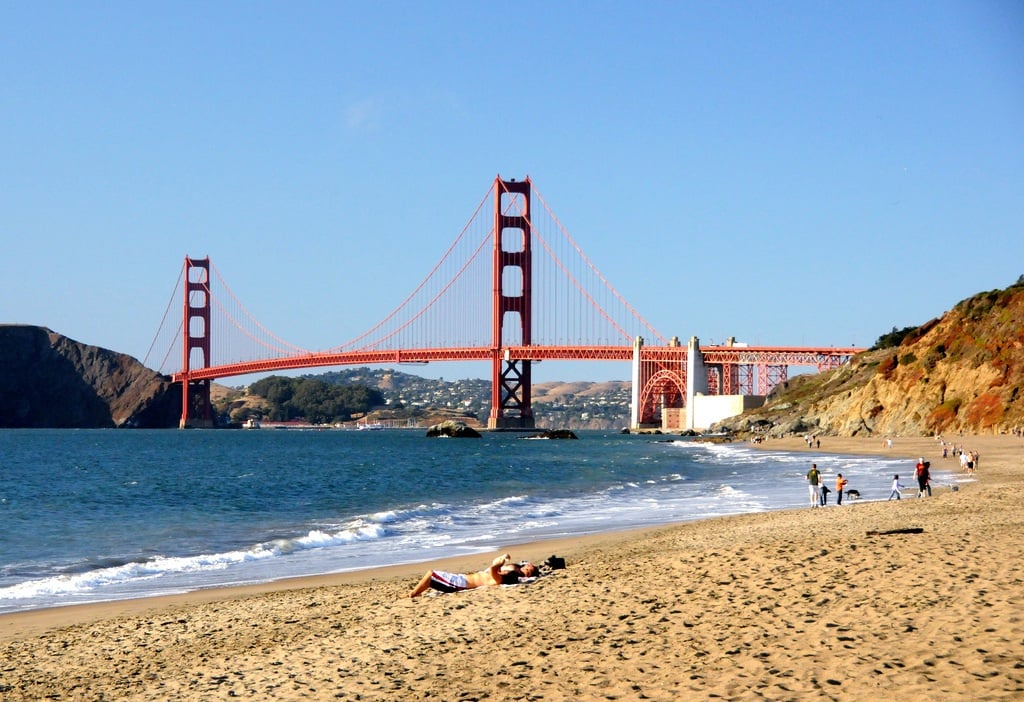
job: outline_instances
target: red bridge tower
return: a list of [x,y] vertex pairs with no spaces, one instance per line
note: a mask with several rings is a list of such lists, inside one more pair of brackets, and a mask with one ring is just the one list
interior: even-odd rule
[[182,334],[184,338],[183,348],[182,411],[179,427],[213,427],[213,421],[209,379],[193,381],[189,378],[194,352],[200,368],[209,367],[211,355],[210,333],[211,305],[209,258],[193,259],[186,257],[184,275],[184,297]]
[[531,401],[531,360],[512,360],[502,351],[505,346],[531,346],[532,265],[531,181],[528,177],[522,182],[501,180],[500,176],[495,179],[495,213],[493,260],[492,352],[492,398],[488,429],[531,429],[535,427]]

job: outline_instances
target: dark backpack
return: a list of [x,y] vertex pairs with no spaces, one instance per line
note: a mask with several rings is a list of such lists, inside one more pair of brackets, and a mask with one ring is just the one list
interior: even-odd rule
[[543,565],[544,565],[552,570],[565,569],[566,567],[566,562],[564,558],[553,555],[546,559]]

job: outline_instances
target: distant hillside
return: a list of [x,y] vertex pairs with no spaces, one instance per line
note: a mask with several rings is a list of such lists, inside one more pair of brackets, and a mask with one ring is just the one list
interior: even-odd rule
[[534,383],[532,390],[534,411],[538,426],[545,428],[620,430],[629,426],[630,417],[631,385],[630,381],[610,381],[598,382],[577,381],[573,382],[554,382]]
[[[415,417],[422,413],[433,415],[435,410],[470,415],[486,426],[491,404],[491,383],[489,379],[434,380],[393,370],[362,367],[330,372],[311,377],[342,384],[365,384],[379,389],[388,402],[389,413],[376,413],[384,418],[400,409]],[[629,424],[630,383],[617,381],[565,383],[557,381],[532,384],[532,403],[538,428],[559,428],[617,430]]]
[[[387,403],[369,412],[368,417],[375,420],[399,421],[409,419],[422,425],[452,417],[473,418],[478,425],[486,426],[491,404],[491,384],[489,379],[429,379],[387,368],[355,367],[303,377],[340,385],[363,385],[379,390]],[[619,430],[629,424],[630,383],[623,381],[605,382],[552,382],[534,383],[532,387],[533,406],[537,428],[553,428]],[[251,415],[264,416],[267,411],[265,399],[238,391],[230,392],[215,386],[215,403],[237,423]]]
[[918,327],[884,335],[876,346],[840,369],[817,375],[800,376],[780,386],[763,408],[717,424],[715,428],[740,432],[765,431],[775,435],[804,432],[837,435],[917,435],[1009,432],[1024,424],[1024,277],[1010,288],[982,293],[962,301],[942,316]]
[[151,427],[177,426],[181,412],[180,393],[170,391],[170,379],[147,368],[130,356],[77,342],[43,327],[24,325],[0,325],[0,428],[102,428],[126,426]]

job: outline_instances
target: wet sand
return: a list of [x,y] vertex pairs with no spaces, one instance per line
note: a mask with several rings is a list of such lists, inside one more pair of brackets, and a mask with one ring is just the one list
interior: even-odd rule
[[[655,529],[528,545],[511,550],[514,557],[540,561],[553,553],[567,557],[568,566],[531,584],[405,599],[426,564],[184,595],[0,616],[0,700],[214,700],[241,697],[252,699],[371,700],[416,699],[462,700],[717,699],[733,700],[1024,699],[1024,563],[1019,556],[1024,530],[1024,440],[1002,436],[954,438],[982,455],[974,482],[936,489],[931,498],[917,499],[909,488],[900,502],[850,502],[841,507],[792,510],[716,519]],[[906,485],[918,454],[944,468],[935,439],[895,439],[891,450],[878,439],[825,439],[807,456],[831,475],[826,451],[908,457]],[[445,570],[474,570],[487,565],[487,556],[439,562]],[[768,441],[767,449],[808,450],[800,438]],[[921,533],[871,534],[917,528]]]

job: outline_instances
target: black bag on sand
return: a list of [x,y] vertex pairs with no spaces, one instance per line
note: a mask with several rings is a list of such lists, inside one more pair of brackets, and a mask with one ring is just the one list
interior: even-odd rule
[[566,562],[564,558],[553,555],[542,564],[553,570],[564,569],[566,568]]

